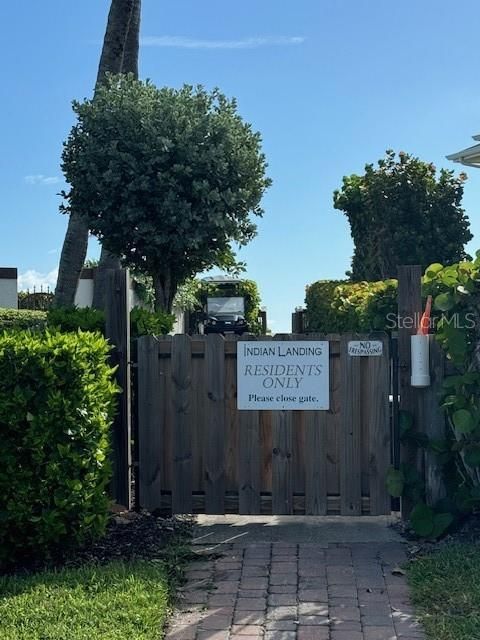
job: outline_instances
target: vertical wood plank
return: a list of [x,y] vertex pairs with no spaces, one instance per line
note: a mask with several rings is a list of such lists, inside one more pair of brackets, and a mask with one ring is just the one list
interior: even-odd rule
[[367,408],[368,424],[368,440],[365,444],[368,448],[368,462],[370,506],[370,515],[376,515],[391,514],[391,499],[388,493],[386,483],[386,477],[391,460],[390,423],[389,409],[390,377],[389,339],[385,336],[381,339],[383,344],[383,356],[366,357],[368,368],[366,395],[364,399]]
[[[293,444],[292,411],[274,411],[272,414],[272,510],[274,515],[287,515],[293,513],[293,481],[292,466],[293,462],[292,457]],[[295,338],[287,334],[279,334],[273,339],[287,341]]]
[[305,511],[306,515],[326,515],[327,511],[327,467],[326,463],[327,441],[327,411],[309,411],[304,413],[305,427]]
[[329,358],[330,368],[330,409],[326,415],[327,443],[326,463],[327,469],[327,495],[332,496],[340,496],[341,436],[341,381],[340,358],[340,339],[338,335],[328,336],[330,348]]
[[239,418],[238,468],[239,476],[239,514],[261,514],[261,476],[260,461],[261,451],[259,411],[239,411]]
[[205,369],[207,385],[207,401],[206,405],[207,417],[205,425],[205,437],[204,442],[206,513],[211,514],[224,514],[225,476],[225,360],[224,337],[219,334],[211,334],[206,336],[205,353]]
[[[419,411],[418,394],[415,389],[411,387],[410,381],[411,371],[411,353],[410,338],[417,330],[421,315],[422,308],[421,293],[421,282],[422,270],[420,265],[403,265],[398,267],[398,315],[399,319],[398,336],[398,357],[400,400],[400,410],[407,412],[412,415],[415,425],[419,425]],[[402,445],[400,449],[400,459],[402,463],[415,466],[418,472],[423,476],[423,454],[418,448],[406,445]],[[407,519],[413,506],[409,499],[402,497],[401,502],[402,518]]]
[[[233,492],[238,494],[239,490],[238,462],[239,440],[239,416],[240,412],[237,409],[237,356],[236,356],[238,336],[231,334],[225,334],[225,349],[226,353],[225,362],[225,423],[226,441],[225,445],[226,451],[226,482],[225,489],[226,493]],[[234,349],[235,353],[231,355],[232,344]]]
[[158,348],[158,341],[152,336],[145,336],[138,339],[138,418],[139,456],[139,493],[138,500],[142,508],[152,511],[161,507],[161,474],[163,458],[165,454],[164,449],[163,424],[164,414],[162,407],[165,391],[164,377],[160,375],[160,364]]
[[[238,411],[238,480],[239,502],[239,514],[261,514],[261,462],[262,444],[261,437],[259,411]],[[242,340],[254,340],[253,336],[246,336],[237,342],[237,349]]]
[[117,503],[126,506],[129,510],[132,506],[131,489],[131,469],[132,465],[131,446],[131,408],[130,349],[130,317],[129,294],[129,275],[127,270],[123,269],[107,270],[105,298],[105,335],[113,346],[110,356],[111,364],[117,367],[115,378],[122,392],[118,395],[118,409],[113,421],[112,432],[113,473],[112,488],[113,497]]
[[[205,473],[204,454],[205,428],[207,396],[207,392],[205,368],[205,357],[192,357],[192,367],[191,371],[192,383],[192,393],[191,400],[192,414],[194,417],[192,432],[192,493],[204,493],[205,489]],[[201,342],[203,348],[206,336],[200,335],[194,335],[191,337],[192,343],[192,354]]]
[[349,357],[348,352],[348,341],[353,337],[346,334],[341,337],[340,349],[341,385],[341,440],[340,444],[341,450],[340,489],[341,493],[340,500],[341,515],[361,515],[361,456],[360,451],[361,443],[360,439],[361,427],[360,366],[360,357]]
[[[445,356],[439,344],[431,334],[430,339],[430,363],[431,385],[423,390],[423,401],[422,405],[423,413],[421,422],[429,439],[444,440],[446,436],[445,414],[440,407],[440,400],[443,380],[445,373]],[[428,449],[425,453],[425,471],[426,501],[428,505],[432,506],[440,500],[446,497],[446,489],[444,481],[444,472],[435,453]]]
[[192,512],[192,453],[191,422],[192,418],[191,411],[191,341],[189,335],[174,335],[172,342],[171,374],[173,385],[173,470],[172,509],[174,514],[186,514]]

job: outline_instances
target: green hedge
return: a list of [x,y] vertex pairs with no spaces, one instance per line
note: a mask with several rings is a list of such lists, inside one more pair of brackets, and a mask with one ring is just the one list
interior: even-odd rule
[[89,333],[72,333],[15,331],[0,333],[0,427],[2,441],[0,451],[0,562],[23,560],[31,556],[45,557],[66,547],[78,545],[104,531],[108,515],[108,500],[106,490],[111,474],[109,460],[109,433],[117,388],[112,379],[113,370],[107,363],[109,346],[101,335]]
[[[69,332],[78,330],[104,333],[105,327],[105,316],[103,312],[92,308],[72,308],[52,308],[48,312],[38,311],[0,309],[0,331],[14,329],[20,330],[42,328],[46,326],[51,329]],[[174,316],[165,312],[150,312],[144,308],[135,307],[130,313],[131,327],[131,337],[135,338],[144,335],[164,335],[169,333],[173,328],[175,320]]]
[[41,328],[45,326],[47,314],[43,311],[23,310],[10,309],[0,308],[0,332],[4,330],[16,329]]
[[397,312],[397,280],[387,280],[376,282],[318,281],[308,286],[306,290],[306,306],[308,330],[312,332],[331,333],[350,332],[363,332],[385,330],[390,330],[394,328],[394,322]]

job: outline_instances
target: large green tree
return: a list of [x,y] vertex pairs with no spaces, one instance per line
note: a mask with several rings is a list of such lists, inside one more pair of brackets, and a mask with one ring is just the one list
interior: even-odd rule
[[384,158],[378,161],[377,166],[367,164],[363,175],[353,174],[344,178],[342,188],[334,192],[334,207],[344,212],[349,222],[354,245],[354,252],[350,276],[355,281],[365,280],[374,281],[397,277],[397,266],[403,264],[419,264],[425,267],[434,262],[452,264],[465,258],[464,246],[472,237],[469,228],[469,221],[461,205],[466,174],[455,176],[453,171],[441,170],[438,174],[434,165],[402,152],[397,155],[389,149]]
[[156,309],[170,310],[177,288],[185,279],[213,266],[228,267],[235,263],[231,244],[245,245],[257,232],[251,215],[262,216],[261,199],[270,182],[266,175],[266,161],[261,149],[261,137],[238,114],[235,100],[229,100],[217,90],[210,93],[202,88],[159,89],[149,83],[140,82],[131,76],[112,76],[97,90],[94,100],[73,103],[78,120],[65,145],[62,166],[71,190],[67,195],[65,209],[79,211],[93,234],[97,236],[107,250],[122,257],[123,263],[153,276]]
[[[96,81],[96,90],[102,85],[108,73],[130,72],[138,75],[139,30],[140,26],[141,0],[112,0],[110,7]],[[88,226],[85,218],[81,216],[80,212],[72,208],[70,212],[69,220],[60,258],[59,271],[55,293],[55,305],[60,306],[73,306],[80,274],[87,252],[89,232]],[[101,266],[114,266],[119,260],[102,250]],[[96,295],[97,299],[101,298],[103,278],[100,274]]]

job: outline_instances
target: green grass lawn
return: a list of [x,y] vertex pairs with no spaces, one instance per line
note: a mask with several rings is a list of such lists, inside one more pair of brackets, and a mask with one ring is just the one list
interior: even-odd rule
[[413,592],[414,601],[425,628],[429,640],[480,640],[480,546],[463,544],[446,548],[431,555],[420,558],[411,563],[408,572],[409,582]]
[[79,568],[62,569],[57,572],[44,572],[27,576],[0,577],[0,639],[6,640],[159,640],[168,612],[172,586],[167,565],[162,561],[156,562],[137,561],[129,563],[112,562],[103,566],[86,565]]

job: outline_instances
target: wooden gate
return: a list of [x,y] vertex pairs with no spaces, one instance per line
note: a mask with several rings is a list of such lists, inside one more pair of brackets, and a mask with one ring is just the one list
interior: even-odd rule
[[391,513],[391,501],[386,489],[386,473],[391,462],[390,371],[389,341],[386,335],[374,336],[383,343],[383,355],[354,357],[348,355],[348,341],[369,338],[357,335],[301,336],[277,336],[273,339],[330,340],[330,409],[326,411],[239,411],[236,407],[236,367],[237,339],[215,335],[199,336],[176,335],[166,338],[143,337],[138,340],[138,384],[139,502],[146,510],[171,509],[173,513],[308,514],[376,515]]

